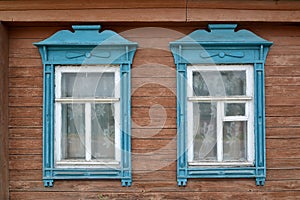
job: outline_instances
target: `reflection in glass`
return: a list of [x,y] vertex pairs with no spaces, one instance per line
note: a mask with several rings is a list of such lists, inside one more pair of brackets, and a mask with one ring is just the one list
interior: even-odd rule
[[92,159],[114,159],[115,157],[115,132],[114,109],[114,104],[110,103],[106,103],[108,104],[92,104],[92,110],[91,115],[92,113]]
[[225,108],[224,106],[225,112],[225,116],[245,116],[245,103],[225,103]]
[[85,157],[85,113],[84,115],[85,108],[84,104],[62,104],[62,147],[61,145],[62,151],[62,159],[84,159]]
[[235,121],[233,122],[224,122],[223,127],[223,135],[224,145],[223,147],[224,155],[223,157],[224,161],[246,161],[247,159],[246,151],[247,145],[247,122],[243,121]]
[[194,160],[207,161],[216,161],[217,159],[217,133],[217,124],[216,120],[217,114],[216,103],[193,103],[193,111],[194,111],[193,115],[194,125],[193,129],[194,135]]
[[84,73],[80,72],[78,73],[63,73],[62,76],[62,97],[98,97],[113,97],[114,95],[115,82],[114,81],[114,73],[107,72],[103,73]]
[[245,95],[246,93],[246,72],[244,71],[195,71],[197,72],[193,72],[193,87],[194,95],[197,96],[224,96]]

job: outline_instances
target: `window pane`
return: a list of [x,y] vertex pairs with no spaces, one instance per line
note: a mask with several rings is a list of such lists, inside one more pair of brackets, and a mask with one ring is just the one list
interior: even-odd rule
[[245,116],[245,103],[225,103],[225,108],[224,106],[225,112],[225,116]]
[[91,98],[98,97],[113,97],[114,95],[115,82],[114,79],[114,73],[109,72],[101,73],[83,73],[79,72],[81,73],[63,73],[62,76],[62,97],[93,97]]
[[223,148],[224,156],[223,155],[224,161],[246,161],[247,159],[246,151],[247,147],[247,122],[241,121],[237,121],[233,122],[224,122],[223,127],[223,136],[224,144]]
[[246,93],[246,72],[244,71],[199,71],[197,72],[193,72],[193,87],[194,95],[197,96],[226,96],[241,95],[245,95]]
[[83,104],[62,104],[62,155],[62,159],[84,159],[85,157],[85,108]]
[[216,140],[217,134],[216,135],[217,129],[217,107],[216,103],[193,103],[193,117],[194,125],[193,129],[194,135],[194,160],[207,161],[217,161],[217,144]]
[[92,159],[114,159],[115,157],[115,132],[114,109],[114,104],[110,103],[106,104],[93,104],[92,107]]

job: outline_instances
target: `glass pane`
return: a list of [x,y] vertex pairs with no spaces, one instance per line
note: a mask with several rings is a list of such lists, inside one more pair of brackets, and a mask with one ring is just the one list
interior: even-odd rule
[[79,72],[81,73],[63,73],[62,76],[62,97],[93,97],[91,98],[98,97],[113,97],[114,95],[115,82],[114,79],[114,73],[110,72],[100,73],[83,73]]
[[62,148],[61,146],[62,152],[62,159],[85,159],[85,109],[84,104],[62,104]]
[[106,104],[93,104],[92,107],[92,159],[114,159],[115,157],[115,131],[114,108],[114,104],[110,103]]
[[246,151],[247,147],[247,122],[243,121],[236,121],[234,122],[224,122],[223,127],[223,137],[224,143],[223,150],[224,156],[223,154],[224,161],[246,161],[247,159]]
[[245,116],[245,103],[225,103],[225,116]]
[[193,129],[194,135],[194,160],[207,161],[217,161],[217,121],[216,122],[217,116],[217,107],[216,103],[193,103],[193,117],[194,125]]
[[226,96],[241,95],[245,95],[246,93],[246,72],[244,71],[199,71],[197,72],[193,72],[193,87],[194,95],[197,96]]

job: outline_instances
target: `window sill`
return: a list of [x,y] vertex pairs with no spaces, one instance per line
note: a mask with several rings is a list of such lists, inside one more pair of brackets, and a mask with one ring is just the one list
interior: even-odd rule
[[192,167],[213,167],[211,168],[216,167],[241,167],[250,166],[254,166],[254,163],[252,162],[189,162],[188,165]]
[[119,161],[111,160],[95,160],[89,161],[71,160],[64,160],[62,161],[57,161],[56,163],[56,167],[59,168],[118,168],[120,167],[120,163]]

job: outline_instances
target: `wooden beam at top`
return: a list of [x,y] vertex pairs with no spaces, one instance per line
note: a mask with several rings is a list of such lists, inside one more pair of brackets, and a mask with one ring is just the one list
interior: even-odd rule
[[158,8],[136,9],[131,9],[96,9],[74,10],[33,10],[11,11],[0,11],[0,21],[11,22],[98,22],[96,23],[103,22],[181,22],[186,20],[186,8]]
[[242,21],[249,22],[300,22],[300,11],[290,10],[291,11],[283,10],[242,10],[220,9],[207,9],[189,8],[187,11],[187,21],[191,22],[204,21],[228,22],[244,22]]
[[8,172],[9,174],[8,165],[8,36],[7,31],[5,26],[0,21],[0,92],[0,131],[0,178],[1,182],[0,187],[0,199],[9,199],[9,179]]
[[16,1],[12,0],[7,1],[0,1],[0,10],[6,11],[27,10],[76,10],[99,9],[126,9],[130,8],[134,9],[159,8],[186,8],[186,0],[153,0],[149,1],[133,0],[109,0],[93,1],[71,0],[73,1],[67,0],[42,0],[44,1],[20,0]]
[[254,10],[210,9],[188,8],[187,10],[184,8],[157,8],[137,9],[133,9],[99,9],[77,10],[34,10],[12,11],[0,11],[0,21],[9,22],[87,22],[85,23],[92,22],[96,23],[103,22],[187,22],[205,22],[209,21],[220,22],[250,22],[248,21],[257,22],[300,22],[300,11],[294,10]]

